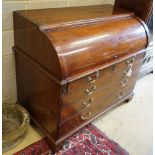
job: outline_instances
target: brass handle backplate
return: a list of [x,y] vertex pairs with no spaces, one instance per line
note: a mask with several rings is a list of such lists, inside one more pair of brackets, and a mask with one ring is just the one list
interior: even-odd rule
[[82,103],[85,107],[89,107],[93,101],[95,99],[91,98],[87,101]]
[[88,116],[85,116],[81,115],[81,119],[84,120],[88,119],[91,115],[91,114],[90,110],[87,115]]
[[124,70],[124,72],[122,73],[126,74],[126,76],[130,77],[131,76],[133,71],[132,70],[132,64],[128,64],[128,68]]
[[90,94],[94,93],[95,89],[96,91],[96,86],[92,86],[91,88],[85,90],[85,91],[87,95],[92,95]]
[[125,92],[123,91],[115,96],[117,96],[117,98],[121,99],[125,94]]
[[121,86],[123,87],[127,85],[128,83],[128,79],[123,79],[120,83]]

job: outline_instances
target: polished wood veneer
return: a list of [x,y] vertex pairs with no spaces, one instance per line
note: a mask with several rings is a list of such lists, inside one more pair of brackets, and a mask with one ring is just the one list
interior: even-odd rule
[[15,45],[13,48],[15,52],[16,64],[18,101],[28,110],[34,123],[47,135],[52,146],[53,150],[58,150],[64,142],[64,140],[102,114],[106,111],[125,101],[130,101],[133,95],[133,91],[145,54],[145,50],[149,43],[149,33],[147,27],[144,22],[137,17],[131,12],[121,9],[116,9],[111,5],[103,5],[99,6],[95,6],[68,8],[16,11],[14,13],[14,27]]

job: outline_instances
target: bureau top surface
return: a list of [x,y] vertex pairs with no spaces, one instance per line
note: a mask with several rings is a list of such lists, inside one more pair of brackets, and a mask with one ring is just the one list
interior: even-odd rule
[[39,26],[58,26],[58,24],[69,22],[72,22],[84,20],[88,21],[89,19],[102,18],[102,19],[105,18],[113,16],[119,15],[121,16],[131,14],[131,12],[124,10],[120,8],[114,9],[114,6],[112,5],[106,4],[108,5],[85,6],[79,7],[57,8],[41,9],[33,10],[29,10],[17,11],[15,12],[26,18],[35,24]]

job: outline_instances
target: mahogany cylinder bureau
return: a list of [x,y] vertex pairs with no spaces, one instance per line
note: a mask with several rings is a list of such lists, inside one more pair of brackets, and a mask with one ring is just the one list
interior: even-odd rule
[[29,112],[33,121],[48,137],[52,147],[55,151],[60,148],[64,140],[102,114],[113,107],[123,102],[131,99],[133,95],[133,91],[145,53],[145,49],[149,43],[149,35],[147,27],[143,21],[138,18],[131,12],[121,9],[114,10],[112,5],[95,6],[49,9],[20,11],[15,11],[13,15],[14,19],[14,30],[15,45],[14,47],[16,63],[17,89],[18,100]]

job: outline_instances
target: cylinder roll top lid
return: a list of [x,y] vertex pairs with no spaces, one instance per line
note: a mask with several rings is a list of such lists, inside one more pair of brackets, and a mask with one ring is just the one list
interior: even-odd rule
[[[81,10],[81,16],[77,14],[74,19],[63,19],[63,16],[58,19],[59,23],[53,21],[54,24],[49,24],[52,23],[52,18],[50,23],[42,24],[39,20],[36,22],[41,33],[42,33],[47,37],[45,37],[51,45],[52,46],[51,51],[48,55],[52,59],[52,54],[54,50],[58,58],[58,62],[60,67],[58,73],[53,73],[58,80],[63,80],[77,75],[84,72],[100,66],[105,64],[110,61],[114,61],[116,59],[135,52],[145,49],[148,45],[148,41],[149,35],[148,30],[144,22],[139,19],[140,18],[135,17],[133,13],[125,11],[119,10],[113,10],[112,6],[107,5],[107,7],[100,9],[96,7],[96,12],[92,9],[86,17],[86,9],[82,12]],[[37,62],[48,68],[48,71],[52,73],[54,71],[49,67],[53,68],[55,66],[46,66],[41,61]],[[67,11],[69,15],[69,10],[63,12],[67,14]],[[28,13],[23,15],[28,17]],[[35,60],[35,57],[32,53],[32,56]],[[41,14],[46,15],[46,13],[44,12]],[[35,10],[31,11],[35,14]],[[31,52],[27,54],[31,56]],[[75,8],[74,12],[77,13]],[[61,22],[62,18],[64,22]]]

